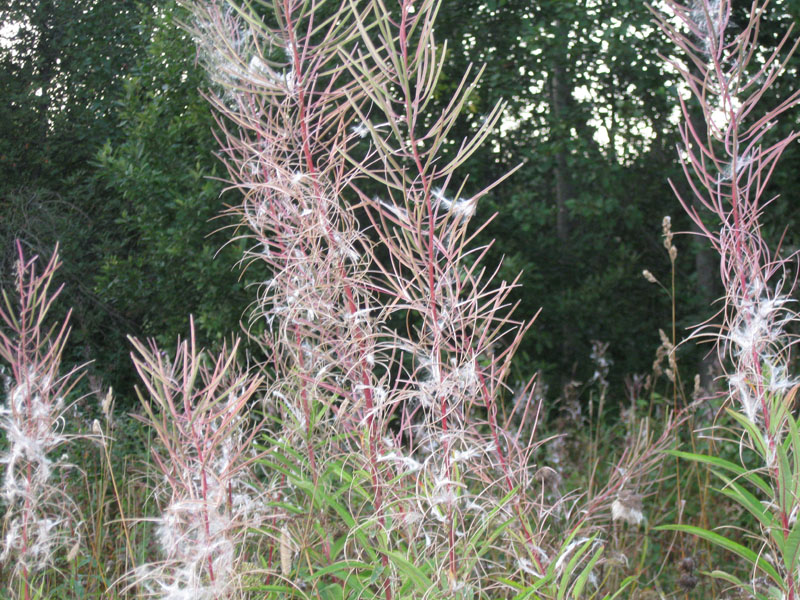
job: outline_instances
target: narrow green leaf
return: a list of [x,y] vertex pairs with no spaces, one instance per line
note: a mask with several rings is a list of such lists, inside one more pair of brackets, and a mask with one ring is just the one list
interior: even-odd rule
[[590,575],[592,570],[604,551],[604,546],[601,545],[589,561],[587,565],[576,579],[572,589],[572,598],[576,599],[580,598],[580,596]]
[[790,466],[787,454],[783,445],[779,445],[776,449],[776,454],[778,469],[778,476],[780,487],[780,494],[778,498],[779,506],[786,514],[790,514],[793,510],[796,499],[791,495],[791,491],[796,486],[794,474]]
[[764,506],[759,499],[743,486],[737,482],[716,471],[711,471],[725,483],[725,487],[719,490],[719,492],[735,501],[753,515],[766,530],[772,529],[775,524],[775,518]]
[[[525,587],[518,585],[512,586],[521,590],[521,593],[516,596],[514,600],[520,600],[523,598],[530,598],[536,592],[547,585],[553,582],[554,577],[552,571],[548,571],[544,577],[538,579],[533,585]],[[551,596],[551,593],[546,595]]]
[[782,581],[781,577],[773,566],[763,558],[748,548],[721,535],[695,526],[680,524],[674,524],[654,527],[653,530],[660,531],[675,531],[697,536],[733,553],[739,556],[752,565],[758,568],[772,579],[776,584],[780,585]]
[[665,453],[679,458],[713,466],[729,471],[740,477],[745,479],[766,494],[772,496],[771,488],[765,480],[755,473],[746,469],[740,465],[718,457],[673,450],[670,450]]
[[[488,527],[497,513],[501,511],[510,500],[515,496],[519,489],[519,485],[507,493],[492,509],[482,520],[481,524],[469,539],[469,546],[476,546],[479,538],[483,538]],[[505,524],[500,527],[505,527]]]
[[275,592],[282,595],[277,596],[281,598],[298,597],[305,597],[301,591],[285,585],[257,585],[250,588],[252,591],[265,592]]
[[334,583],[323,586],[319,591],[320,600],[344,600],[344,591],[341,585],[337,583]]
[[624,590],[636,580],[635,576],[628,576],[620,583],[618,589],[611,596],[607,595],[602,600],[613,600],[619,596]]
[[523,585],[510,579],[503,577],[497,577],[497,581],[498,581],[516,590],[523,590],[528,589]]
[[414,565],[398,552],[389,550],[383,550],[379,549],[378,551],[386,555],[402,574],[404,574],[408,579],[421,593],[428,594],[434,585],[430,578],[419,568]]
[[794,522],[794,524],[789,534],[781,545],[781,548],[784,560],[784,564],[789,572],[794,572],[798,566],[798,550],[800,547],[800,520]]
[[[800,475],[800,434],[796,421],[790,414],[786,420],[788,426],[789,434],[784,443],[785,452],[793,458],[793,472]],[[791,490],[791,497],[797,498],[800,493],[800,477],[793,477],[793,487]],[[792,401],[794,401],[794,394],[791,394]]]
[[543,600],[541,596],[536,595],[536,589],[529,588],[523,593],[519,594],[512,599],[515,600]]
[[578,549],[574,550],[570,559],[563,571],[559,585],[557,596],[558,600],[563,600],[566,596],[570,581],[570,577],[585,553],[589,550],[595,539],[594,536],[586,540]]
[[273,502],[269,502],[267,505],[271,507],[280,508],[292,514],[299,515],[307,514],[307,510],[305,508],[297,506],[288,502],[275,501]]
[[755,447],[755,450],[760,454],[762,458],[766,459],[768,455],[768,450],[762,434],[755,424],[746,417],[746,416],[731,409],[726,409],[727,414],[735,420],[748,432],[749,436]]
[[700,574],[707,576],[717,579],[723,580],[741,589],[745,585],[742,581],[733,575],[723,571],[719,570],[713,570],[715,571],[707,572],[704,571]]
[[334,511],[351,530],[362,548],[369,556],[372,561],[377,560],[377,555],[375,551],[364,533],[357,527],[354,518],[346,508],[318,486],[315,487],[313,483],[305,480],[301,481],[294,480],[293,484],[297,487],[304,490],[321,509],[326,506]]

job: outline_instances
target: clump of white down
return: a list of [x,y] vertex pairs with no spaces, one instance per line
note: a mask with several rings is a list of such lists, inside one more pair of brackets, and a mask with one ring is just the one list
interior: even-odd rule
[[55,468],[64,466],[61,459],[54,460],[49,457],[67,439],[62,430],[63,397],[51,398],[53,379],[49,374],[40,374],[30,368],[24,382],[15,382],[5,377],[6,402],[0,409],[0,424],[7,438],[8,447],[0,456],[0,463],[5,466],[2,490],[2,500],[6,507],[5,532],[0,552],[0,562],[5,562],[12,554],[16,560],[16,568],[39,569],[50,563],[54,550],[64,540],[61,526],[66,518],[63,514],[63,507],[54,507],[57,493],[49,481]]
[[612,521],[622,521],[634,525],[638,525],[646,520],[643,512],[642,497],[639,495],[623,489],[617,496],[612,504]]
[[453,200],[447,197],[442,188],[432,188],[431,194],[436,203],[442,208],[456,217],[462,219],[469,219],[474,216],[477,204],[477,200],[473,198],[471,199],[461,199]]
[[297,80],[293,66],[295,54],[289,43],[277,36],[270,38],[269,42],[275,46],[283,46],[286,57],[285,63],[271,63],[261,53],[254,43],[252,31],[241,24],[234,10],[230,7],[223,10],[214,19],[207,15],[196,14],[193,24],[195,40],[207,71],[224,92],[223,97],[234,108],[239,95],[234,91],[243,86],[251,86],[290,95],[294,94],[297,86]]
[[173,495],[158,521],[156,533],[165,559],[163,563],[145,566],[140,572],[140,578],[150,594],[165,600],[209,600],[229,596],[236,591],[238,580],[236,560],[243,535],[248,526],[257,527],[262,521],[260,496],[249,483],[245,473],[236,471],[235,456],[241,440],[237,434],[230,436],[212,450],[212,455],[202,460],[195,456],[186,461],[181,483],[187,489],[179,490],[173,489]]
[[721,0],[695,0],[689,13],[689,17],[693,23],[701,37],[702,48],[706,54],[710,54],[715,50],[722,25],[722,15],[721,11],[724,10]]
[[793,317],[786,307],[789,298],[777,292],[772,292],[761,279],[756,279],[744,297],[736,300],[728,336],[732,357],[735,362],[735,373],[729,377],[730,392],[737,397],[746,416],[752,421],[758,420],[763,395],[786,392],[796,381],[788,376],[783,349],[785,345],[785,326]]

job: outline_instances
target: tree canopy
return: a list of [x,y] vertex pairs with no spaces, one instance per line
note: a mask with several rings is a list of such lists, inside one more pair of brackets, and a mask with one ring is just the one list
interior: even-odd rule
[[[123,388],[131,383],[126,336],[133,333],[173,341],[194,313],[201,335],[218,340],[237,328],[248,299],[247,276],[236,269],[245,244],[220,216],[226,204],[214,137],[216,126],[201,92],[208,85],[196,63],[194,46],[176,22],[187,17],[172,0],[145,4],[124,0],[12,0],[0,9],[0,94],[7,99],[0,107],[0,239],[3,245],[1,278],[6,282],[13,266],[12,240],[17,237],[44,256],[60,240],[68,301],[76,309],[76,362],[95,358],[98,377]],[[468,64],[485,65],[483,76],[451,138],[452,148],[477,127],[498,99],[507,101],[500,127],[489,140],[490,152],[470,160],[465,187],[479,189],[518,165],[522,166],[479,206],[485,214],[500,214],[481,235],[496,240],[492,251],[508,281],[523,272],[517,295],[524,316],[543,311],[517,359],[520,379],[541,368],[552,387],[593,376],[587,361],[594,340],[608,343],[617,383],[627,374],[648,370],[659,341],[658,330],[670,328],[670,297],[640,275],[646,268],[669,288],[671,264],[660,240],[662,217],[673,214],[675,231],[689,230],[666,179],[681,180],[677,151],[676,94],[682,91],[661,57],[671,55],[641,0],[450,0],[443,3],[436,29],[438,44],[448,43],[448,60],[437,97],[444,103]],[[687,235],[677,240],[678,328],[710,318],[717,290],[697,245]],[[785,248],[797,248],[795,195],[800,154],[795,147],[786,152],[785,169],[771,184],[784,199],[768,227],[786,231]],[[766,53],[789,23],[800,21],[800,8],[784,0],[761,32]],[[778,102],[787,88],[771,87],[769,102]],[[798,73],[795,58],[788,75]]]

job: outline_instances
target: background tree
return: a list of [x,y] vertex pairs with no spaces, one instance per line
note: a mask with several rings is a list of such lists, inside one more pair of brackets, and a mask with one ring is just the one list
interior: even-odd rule
[[234,265],[241,254],[238,248],[223,249],[224,258],[213,258],[229,236],[212,235],[225,221],[210,222],[223,208],[220,183],[209,179],[218,167],[213,153],[212,116],[199,92],[204,76],[195,66],[193,45],[174,23],[180,12],[173,1],[163,1],[147,6],[134,2],[38,2],[15,0],[0,12],[4,40],[0,53],[0,92],[11,101],[0,107],[0,195],[3,216],[0,226],[4,257],[0,274],[6,280],[12,272],[12,240],[19,236],[33,251],[47,256],[56,241],[61,239],[65,266],[59,274],[68,282],[64,306],[75,307],[74,361],[95,360],[94,372],[117,387],[126,387],[132,378],[126,336],[132,334],[174,340],[185,328],[189,314],[195,314],[200,338],[220,338],[236,328],[245,303]]
[[[543,368],[545,381],[557,386],[575,378],[591,378],[594,367],[587,359],[593,339],[610,342],[609,355],[616,365],[611,374],[618,384],[626,374],[648,371],[659,342],[658,328],[670,328],[670,297],[650,286],[641,275],[643,268],[651,271],[669,287],[670,264],[660,240],[662,217],[672,214],[676,231],[690,231],[691,225],[681,214],[666,180],[683,181],[675,150],[678,139],[675,101],[678,79],[664,67],[659,55],[669,55],[672,49],[656,34],[651,13],[640,0],[523,1],[468,1],[444,4],[438,35],[451,41],[449,72],[458,72],[470,62],[485,63],[487,74],[472,103],[472,113],[462,124],[465,132],[479,123],[483,112],[501,96],[509,101],[504,124],[492,139],[496,160],[469,166],[475,185],[522,162],[520,170],[482,206],[515,217],[498,219],[486,232],[497,240],[494,251],[505,258],[507,276],[523,269],[519,299],[526,314],[543,308],[534,332],[523,347],[523,370]],[[690,236],[681,236],[677,242],[680,251],[676,281],[678,339],[689,334],[685,328],[714,314],[710,305],[720,293],[705,254]],[[781,1],[767,25],[765,53],[792,20],[797,21],[798,8]],[[699,369],[708,347],[686,346],[686,366]],[[780,181],[784,195],[798,183],[795,179],[785,177]],[[739,18],[745,23],[748,3],[742,3]],[[787,90],[771,87],[777,101]]]
[[[235,199],[218,199],[223,185],[210,178],[222,172],[213,152],[213,119],[198,89],[204,87],[192,44],[174,24],[182,14],[172,0],[143,5],[131,1],[11,0],[0,11],[0,93],[9,100],[0,107],[0,235],[3,249],[0,277],[10,274],[12,240],[18,236],[44,256],[60,238],[69,296],[62,305],[75,307],[75,341],[81,350],[74,360],[97,359],[96,371],[118,386],[130,380],[126,334],[174,339],[194,313],[200,338],[218,338],[237,328],[246,300],[234,266],[241,255],[240,241],[224,247],[221,257],[212,258],[230,236],[209,235],[227,222],[210,220]],[[448,42],[448,63],[434,101],[445,102],[468,63],[485,64],[485,74],[456,129],[454,140],[469,136],[500,97],[508,102],[502,125],[489,140],[493,158],[470,161],[466,189],[475,191],[521,162],[523,166],[482,204],[481,210],[510,216],[494,221],[482,235],[495,238],[494,257],[504,256],[506,279],[522,269],[521,314],[542,313],[519,353],[516,366],[520,380],[538,368],[556,392],[567,380],[591,378],[594,368],[585,360],[595,339],[608,342],[617,384],[626,374],[648,370],[659,341],[657,329],[670,327],[670,298],[640,277],[644,268],[668,283],[670,264],[660,241],[662,216],[673,213],[675,231],[688,230],[665,179],[681,180],[676,156],[677,122],[674,99],[677,82],[657,56],[672,51],[655,32],[650,13],[640,0],[541,0],[462,0],[444,2],[437,25],[437,44]],[[680,237],[677,267],[678,329],[711,316],[709,305],[719,294],[707,262],[689,237]],[[767,48],[800,12],[793,2],[778,1],[761,34]],[[795,203],[783,202],[764,226],[787,231],[785,249],[797,248]],[[788,168],[771,183],[787,199],[800,191],[792,166],[800,157],[793,147],[784,157]],[[788,78],[768,91],[773,102],[784,96]],[[702,353],[694,349],[685,364],[698,364]],[[736,18],[745,19],[745,2]]]
[[101,194],[93,178],[95,168],[90,164],[98,149],[107,141],[120,137],[116,108],[126,73],[146,42],[147,32],[138,27],[142,15],[135,2],[59,1],[10,0],[0,11],[3,39],[0,55],[0,90],[6,100],[0,108],[0,211],[2,215],[2,277],[5,284],[12,274],[13,240],[18,236],[31,251],[47,257],[58,239],[62,244],[65,267],[59,274],[69,282],[65,305],[75,307],[73,344],[84,349],[73,360],[87,359],[99,337],[95,329],[99,322],[121,329],[124,319],[95,292],[91,279],[100,256],[95,241],[98,235],[114,235],[98,216],[109,200]]
[[[516,217],[496,221],[487,234],[497,238],[496,254],[506,256],[507,274],[524,270],[520,300],[527,314],[543,307],[535,332],[524,349],[531,365],[545,370],[544,380],[557,384],[592,375],[587,360],[593,339],[607,341],[619,375],[647,369],[658,341],[658,328],[669,324],[668,300],[654,293],[640,274],[644,267],[663,275],[669,265],[659,239],[661,220],[671,202],[664,174],[674,172],[674,126],[669,123],[671,91],[662,84],[663,75],[657,53],[666,50],[654,32],[648,9],[637,1],[520,2],[474,2],[468,7],[445,4],[442,21],[453,29],[441,35],[454,40],[451,58],[454,73],[469,61],[486,62],[488,74],[473,103],[473,116],[463,124],[466,129],[479,122],[484,107],[505,96],[509,101],[505,123],[493,138],[496,160],[482,169],[495,175],[522,161],[523,165],[508,184],[493,195],[491,208]],[[470,173],[481,172],[481,166],[472,164]],[[459,18],[464,14],[481,15],[473,19]],[[584,370],[573,367],[579,359]]]
[[[213,117],[199,89],[204,86],[204,73],[195,67],[194,43],[174,22],[183,12],[171,3],[147,15],[142,26],[153,32],[149,44],[125,81],[117,112],[124,137],[116,144],[107,142],[97,155],[95,179],[114,202],[106,205],[104,221],[113,224],[115,236],[101,239],[102,256],[94,280],[95,289],[102,292],[104,299],[136,326],[141,335],[155,337],[164,344],[171,343],[186,327],[189,314],[194,314],[200,338],[218,340],[237,329],[248,298],[236,266],[242,256],[243,242],[231,241],[230,221],[220,217],[225,205],[220,197],[223,185],[217,178],[221,165],[214,154]],[[127,355],[127,344],[121,344]]]

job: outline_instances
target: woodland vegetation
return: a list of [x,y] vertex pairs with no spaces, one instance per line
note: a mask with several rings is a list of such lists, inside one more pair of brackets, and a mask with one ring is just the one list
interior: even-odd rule
[[800,433],[795,408],[796,254],[800,245],[797,53],[800,5],[790,0],[667,0],[649,5],[639,0],[158,0],[8,0],[0,12],[0,354],[2,362],[0,598],[593,598],[746,598],[795,600],[800,592]]

